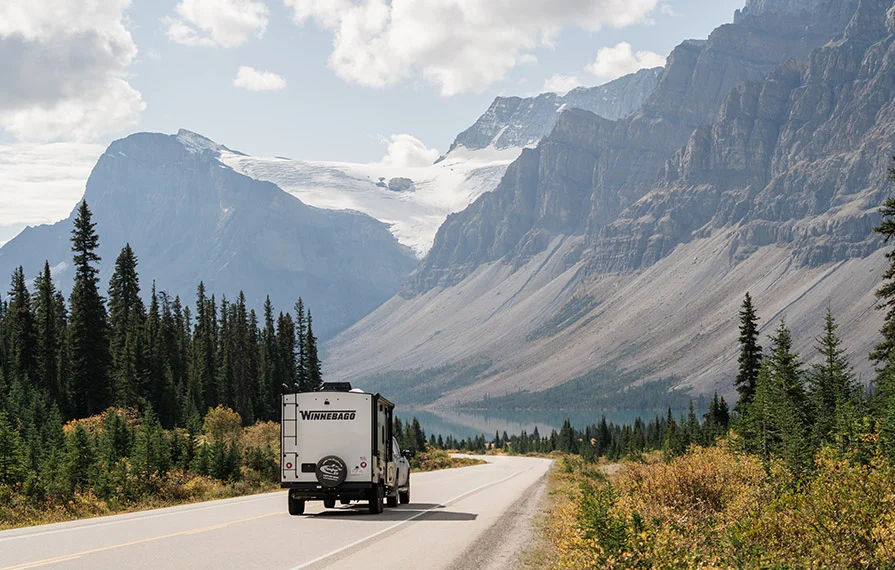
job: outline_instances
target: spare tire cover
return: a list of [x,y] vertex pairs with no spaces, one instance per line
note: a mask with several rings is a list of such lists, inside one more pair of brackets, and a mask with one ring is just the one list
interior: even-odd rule
[[347,466],[341,458],[331,455],[322,458],[316,465],[316,477],[319,483],[326,487],[335,487],[343,483],[347,475]]

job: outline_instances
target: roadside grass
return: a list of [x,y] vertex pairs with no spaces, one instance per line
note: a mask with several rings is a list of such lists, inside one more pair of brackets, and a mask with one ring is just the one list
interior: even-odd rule
[[557,548],[550,536],[550,530],[552,523],[551,514],[555,504],[556,494],[560,487],[560,479],[555,476],[556,463],[554,462],[547,477],[547,488],[541,499],[538,511],[532,522],[531,542],[519,555],[517,562],[521,570],[537,570],[551,568],[552,564],[558,557]]
[[549,499],[541,531],[545,539],[540,552],[528,557],[533,568],[892,568],[895,552],[895,469],[877,456],[863,461],[840,457],[828,449],[819,453],[815,461],[816,475],[798,482],[781,464],[763,465],[759,458],[740,451],[723,441],[712,447],[691,447],[684,455],[666,462],[651,456],[645,461],[624,461],[618,469],[587,463],[576,456],[560,456],[551,475]]
[[180,471],[169,473],[165,481],[155,481],[156,489],[153,493],[135,499],[119,498],[102,499],[90,492],[76,492],[71,499],[62,503],[46,501],[38,505],[9,486],[0,486],[0,530],[55,523],[88,518],[141,511],[281,490],[278,484],[260,480],[257,473],[246,473],[244,468],[244,478],[236,482],[225,482],[201,475]]

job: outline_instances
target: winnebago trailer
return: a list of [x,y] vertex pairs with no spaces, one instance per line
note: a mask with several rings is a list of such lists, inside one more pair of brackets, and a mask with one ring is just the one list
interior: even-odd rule
[[394,405],[380,395],[353,389],[346,383],[325,384],[320,391],[283,394],[281,405],[281,486],[288,489],[288,510],[291,515],[303,514],[306,500],[322,500],[326,508],[333,508],[337,500],[345,505],[353,500],[368,501],[370,514],[382,513],[384,499],[392,506],[410,501],[409,461],[398,448],[392,433]]

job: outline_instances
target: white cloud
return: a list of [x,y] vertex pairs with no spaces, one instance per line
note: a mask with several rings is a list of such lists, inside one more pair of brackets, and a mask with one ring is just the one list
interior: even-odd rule
[[594,31],[604,26],[621,27],[644,21],[657,6],[658,0],[446,0],[284,0],[292,8],[295,21],[300,24],[312,18],[320,27],[333,31],[334,41],[329,63],[335,73],[347,81],[370,87],[390,86],[417,73],[440,88],[442,96],[481,90],[502,79],[516,66],[531,61],[529,52],[537,47],[551,44],[551,39],[564,27],[573,26]]
[[394,134],[384,141],[388,144],[386,154],[381,161],[381,165],[393,167],[415,167],[431,165],[441,155],[436,148],[428,148],[420,139],[408,134]]
[[224,47],[235,47],[243,44],[253,36],[261,37],[266,29],[269,11],[265,3],[251,0],[182,0],[175,7],[176,17],[167,17],[164,21],[168,27],[167,35],[171,40],[181,44],[193,46]]
[[136,56],[137,48],[123,22],[130,0],[71,0],[59,2],[33,0],[28,2],[0,2],[0,110],[0,127],[21,140],[32,141],[68,140],[87,141],[136,125],[145,106],[138,91],[128,84],[128,69]]
[[665,65],[666,58],[656,53],[648,51],[634,51],[631,45],[627,42],[621,42],[611,47],[599,48],[595,61],[585,68],[599,79],[608,81],[636,71],[643,68],[651,68]]
[[56,143],[44,144],[18,143],[10,145],[0,145],[0,227],[20,227],[25,224],[32,225],[55,222],[66,217],[83,194],[88,176],[104,149],[102,145],[78,143]]
[[253,91],[267,91],[280,90],[285,88],[287,84],[285,79],[281,76],[273,72],[257,70],[248,66],[240,66],[233,84],[238,87]]
[[564,95],[571,90],[582,85],[582,84],[578,77],[573,75],[568,75],[554,74],[544,82],[543,91],[556,93],[559,95]]

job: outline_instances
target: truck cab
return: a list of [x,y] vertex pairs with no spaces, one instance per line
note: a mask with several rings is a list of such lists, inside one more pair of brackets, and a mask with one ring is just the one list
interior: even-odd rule
[[333,508],[337,501],[345,505],[353,501],[367,501],[370,514],[382,513],[384,499],[391,506],[409,502],[410,478],[408,461],[402,455],[392,434],[394,404],[380,395],[353,389],[346,383],[323,384],[322,390],[281,395],[281,486],[288,489],[288,511],[294,515],[303,514],[306,501],[321,500],[326,508]]

